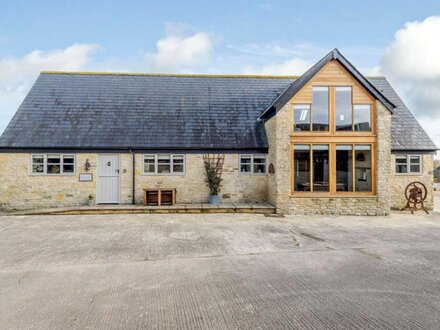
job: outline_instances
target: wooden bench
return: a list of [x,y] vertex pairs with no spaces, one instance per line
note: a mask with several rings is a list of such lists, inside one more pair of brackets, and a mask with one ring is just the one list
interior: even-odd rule
[[172,188],[151,188],[149,189],[144,189],[144,205],[147,206],[176,205],[176,189]]

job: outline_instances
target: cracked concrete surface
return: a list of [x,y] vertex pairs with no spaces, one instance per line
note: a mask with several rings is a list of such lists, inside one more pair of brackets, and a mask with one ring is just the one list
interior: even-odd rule
[[377,329],[438,328],[440,318],[440,213],[433,212],[429,216],[418,212],[414,215],[393,213],[390,217],[306,217],[302,216],[270,217],[246,214],[201,214],[69,216],[34,216],[0,217],[0,323],[5,329],[166,328],[186,329],[289,328],[373,328]]

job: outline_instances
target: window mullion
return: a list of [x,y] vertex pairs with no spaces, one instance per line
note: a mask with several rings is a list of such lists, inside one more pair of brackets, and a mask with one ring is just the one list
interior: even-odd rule
[[310,192],[313,192],[313,174],[314,170],[313,157],[313,144],[309,144],[310,148]]
[[173,154],[170,154],[170,174],[173,174],[174,172],[174,168],[173,170],[174,165]]
[[355,192],[356,190],[355,186],[356,182],[355,163],[355,144],[350,145],[352,146],[352,192]]

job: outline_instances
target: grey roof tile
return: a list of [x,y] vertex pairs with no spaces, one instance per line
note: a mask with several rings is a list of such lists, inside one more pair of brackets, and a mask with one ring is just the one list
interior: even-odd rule
[[[295,79],[286,77],[267,78],[249,77],[148,75],[79,74],[42,73],[21,105],[0,139],[0,148],[124,148],[147,149],[255,149],[266,150],[268,146],[264,125],[256,120]],[[393,115],[393,150],[407,150],[411,149],[428,150],[437,149],[386,80],[382,79],[369,79],[372,84],[397,106]]]

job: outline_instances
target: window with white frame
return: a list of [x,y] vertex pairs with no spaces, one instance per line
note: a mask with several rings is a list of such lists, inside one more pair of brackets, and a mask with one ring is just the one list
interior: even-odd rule
[[396,155],[395,160],[395,168],[396,174],[420,174],[422,169],[422,159],[420,155]]
[[163,175],[172,174],[184,174],[185,170],[185,161],[184,155],[162,154],[150,154],[144,155],[143,162],[143,174],[159,174]]
[[75,156],[72,154],[32,154],[31,157],[31,173],[34,174],[60,175],[65,174],[75,174]]
[[266,156],[264,155],[254,155],[251,154],[247,155],[241,155],[240,158],[240,173],[259,174],[265,174],[266,172]]

